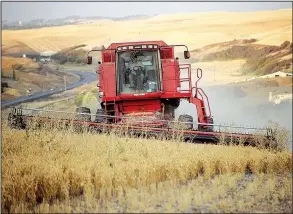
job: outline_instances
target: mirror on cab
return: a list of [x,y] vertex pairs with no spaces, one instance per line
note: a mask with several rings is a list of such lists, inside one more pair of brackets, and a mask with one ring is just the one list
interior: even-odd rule
[[184,57],[185,59],[189,59],[190,57],[190,52],[188,51],[184,51]]
[[90,65],[91,63],[92,65],[92,56],[87,56],[86,61],[86,63]]

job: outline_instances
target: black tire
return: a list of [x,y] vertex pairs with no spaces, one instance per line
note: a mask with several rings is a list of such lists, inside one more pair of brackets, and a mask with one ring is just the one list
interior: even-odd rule
[[[208,132],[213,132],[214,131],[214,127],[213,126],[209,126],[207,129]],[[214,124],[213,118],[209,117],[208,120],[209,125],[210,124]]]
[[169,102],[171,106],[175,108],[175,109],[179,107],[180,103],[180,99],[170,99]]
[[178,119],[179,122],[190,122],[188,123],[187,123],[181,125],[185,128],[183,129],[189,130],[193,129],[193,117],[189,115],[185,114],[184,115],[180,115]]
[[[91,122],[91,115],[87,115],[77,114],[76,116],[76,120],[82,121]],[[76,110],[77,113],[85,113],[89,114],[91,113],[89,108],[85,107],[78,107]]]
[[100,115],[105,115],[105,113],[103,109],[97,109],[95,120],[96,123],[104,123],[106,118],[104,117],[106,116],[102,116]]
[[[199,125],[199,131],[209,132],[213,132],[214,131],[214,127],[212,126],[205,126],[201,125],[200,127]],[[208,120],[208,124],[214,124],[213,118],[209,117]]]

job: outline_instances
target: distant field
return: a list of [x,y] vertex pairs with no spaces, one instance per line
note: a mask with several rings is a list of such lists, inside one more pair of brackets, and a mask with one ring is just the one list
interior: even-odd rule
[[[241,45],[241,39],[257,39],[251,45],[255,48],[270,45],[279,46],[285,41],[292,42],[292,9],[280,10],[257,12],[241,12],[237,13],[227,12],[202,13],[192,14],[180,14],[160,15],[146,19],[140,20],[122,21],[100,20],[91,24],[71,25],[59,27],[52,27],[37,29],[12,31],[7,29],[2,32],[2,54],[9,54],[18,53],[22,51],[27,52],[52,50],[58,51],[78,45],[85,44],[87,49],[103,45],[106,46],[113,42],[153,40],[163,40],[169,44],[186,44],[191,51],[191,60],[187,61],[192,63],[192,69],[202,68],[204,73],[202,83],[217,84],[223,84],[242,80],[251,75],[250,68],[259,64],[259,63],[244,57],[237,57],[238,52],[233,52],[234,57],[218,57],[218,52],[225,51],[230,48]],[[285,55],[280,51],[277,52],[278,56],[269,55],[271,59],[265,61],[265,65],[258,72],[259,74],[273,71],[285,67],[288,71],[292,70],[292,63],[288,66],[286,65],[292,61],[292,53]],[[178,47],[176,55],[182,60],[182,49]],[[248,71],[245,75],[239,76],[239,71],[244,68]],[[208,56],[208,54],[212,54],[206,60],[202,60],[204,56]],[[249,44],[243,44],[244,49],[251,46]],[[63,68],[69,67],[67,62]],[[200,49],[200,53],[195,51]]]
[[12,31],[6,30],[2,31],[3,54],[14,52],[24,49],[31,49],[35,51],[44,51],[48,50],[59,51],[68,47],[81,44],[85,44],[91,47],[102,45],[107,45],[112,42],[149,40],[163,40],[170,44],[187,44],[191,50],[215,43],[237,39],[255,38],[259,40],[257,44],[280,45],[284,40],[292,41],[292,9],[285,10],[280,10],[257,12],[216,12],[210,13],[180,14],[160,15],[147,19],[141,20],[121,21],[101,20],[91,24],[75,25],[27,30]]

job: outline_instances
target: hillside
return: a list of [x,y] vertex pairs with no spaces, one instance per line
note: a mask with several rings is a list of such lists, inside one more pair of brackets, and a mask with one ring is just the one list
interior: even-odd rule
[[20,96],[27,96],[37,92],[45,90],[59,87],[63,87],[64,83],[64,76],[66,76],[67,83],[70,83],[78,81],[79,77],[70,74],[57,72],[56,70],[48,68],[48,67],[40,64],[28,58],[20,58],[8,57],[4,56],[1,60],[2,61],[1,74],[1,86],[5,83],[6,87],[1,92],[1,99],[5,101],[14,99]]
[[149,17],[150,16],[142,15],[129,15],[131,16],[119,17],[113,17],[93,16],[84,17],[78,16],[70,16],[62,18],[52,19],[47,20],[43,19],[35,19],[28,21],[22,21],[21,24],[18,22],[8,22],[5,20],[2,21],[2,28],[5,29],[13,30],[28,29],[33,29],[47,27],[57,26],[61,26],[73,24],[81,24],[90,23],[97,20],[106,19],[118,21],[123,20],[144,19]]
[[273,73],[279,71],[292,72],[292,42],[286,41],[279,45],[264,45],[256,44],[257,40],[255,39],[247,39],[243,40],[236,40],[225,42],[213,44],[197,49],[191,51],[192,55],[193,62],[209,62],[218,61],[222,62],[234,60],[244,60],[244,62],[241,66],[237,71],[243,75],[247,74],[262,75]]
[[25,48],[26,46],[36,51],[44,51],[48,50],[59,51],[65,48],[79,44],[85,44],[89,47],[100,45],[107,45],[111,42],[145,40],[163,40],[170,44],[186,44],[191,49],[196,49],[210,44],[239,39],[255,38],[258,40],[255,44],[278,45],[287,40],[292,42],[292,9],[281,10],[254,12],[223,12],[184,14],[158,15],[147,19],[119,21],[107,20],[98,20],[90,24],[74,25],[25,30],[6,30],[2,31],[2,42],[6,49],[2,50],[4,55],[14,46],[16,42],[20,42]]

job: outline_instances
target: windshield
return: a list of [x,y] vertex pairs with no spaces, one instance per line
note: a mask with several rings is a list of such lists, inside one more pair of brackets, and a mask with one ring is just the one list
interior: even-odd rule
[[118,53],[117,74],[118,79],[117,81],[119,92],[120,94],[133,93],[143,93],[154,92],[158,91],[158,78],[159,73],[158,72],[158,56],[157,51],[145,51],[141,50],[137,51],[122,52]]

